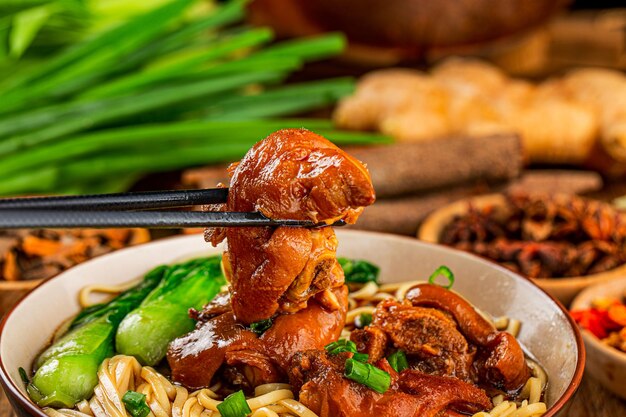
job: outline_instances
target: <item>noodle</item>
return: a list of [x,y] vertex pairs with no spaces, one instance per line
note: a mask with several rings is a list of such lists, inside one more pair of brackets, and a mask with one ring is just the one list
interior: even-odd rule
[[[103,361],[98,372],[98,384],[91,399],[82,401],[73,409],[60,409],[44,408],[45,413],[50,417],[129,417],[122,400],[123,395],[130,390],[144,394],[150,411],[147,417],[219,417],[218,405],[222,402],[216,393],[221,387],[220,382],[211,387],[189,392],[186,388],[174,385],[151,367],[143,366],[132,356],[119,355]],[[547,374],[535,361],[527,360],[533,376],[526,382],[519,395],[521,403],[504,399],[503,394],[492,397],[494,408],[489,411],[476,413],[471,417],[539,417],[547,411],[546,403],[540,401],[547,384]],[[254,417],[318,417],[311,410],[296,400],[289,384],[271,383],[255,387],[255,396],[246,400]],[[378,285],[372,282],[359,286],[349,294],[349,309],[341,338],[350,338],[350,334],[355,328],[355,320],[362,314],[373,314],[377,303],[381,300],[389,298],[403,299],[410,288],[425,281],[413,281],[404,283]],[[81,290],[80,302],[83,307],[89,304],[89,296],[94,292],[116,293],[132,286],[129,284],[117,287],[91,286]],[[519,333],[521,322],[503,316],[494,320],[477,310],[500,330],[508,331],[515,336]]]
[[[98,372],[98,383],[90,400],[80,402],[75,409],[59,409],[45,408],[46,415],[53,417],[129,417],[121,399],[126,392],[134,388],[146,396],[146,401],[151,411],[148,417],[219,417],[217,405],[221,403],[217,394],[209,388],[201,389],[190,394],[186,388],[174,385],[152,368],[147,366],[142,367],[134,357],[121,355],[103,361]],[[257,396],[247,399],[253,416],[262,417],[318,417],[314,413],[302,404],[296,401],[290,385],[277,383],[258,386],[255,391]]]

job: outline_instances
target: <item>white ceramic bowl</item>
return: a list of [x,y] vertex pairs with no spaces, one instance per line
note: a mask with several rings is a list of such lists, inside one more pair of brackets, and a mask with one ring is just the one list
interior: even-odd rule
[[[507,270],[469,254],[440,246],[423,243],[411,238],[367,232],[339,230],[337,234],[340,242],[339,255],[354,258],[366,259],[381,267],[381,282],[395,282],[427,278],[439,265],[448,265],[456,275],[454,288],[479,308],[496,316],[506,315],[524,322],[518,339],[545,368],[550,378],[546,398],[549,410],[545,416],[550,417],[562,412],[580,384],[584,367],[584,348],[577,328],[561,305],[529,281]],[[167,239],[119,251],[87,262],[67,271],[37,287],[6,316],[0,331],[0,380],[13,406],[20,415],[46,417],[40,409],[28,400],[18,373],[19,366],[29,370],[33,359],[48,342],[54,330],[62,321],[78,311],[77,295],[80,288],[93,283],[119,284],[142,275],[154,266],[196,256],[220,253],[221,248],[212,248],[199,234]]]
[[[626,354],[618,350],[608,346],[590,332],[586,330],[582,330],[582,335],[587,353],[587,358],[586,367],[590,374],[594,376],[605,387],[622,398],[626,399]],[[626,291],[626,277],[600,284],[589,287],[579,294],[574,300],[571,307],[572,310],[583,310],[589,308],[592,304],[593,300],[605,297],[618,297]]]

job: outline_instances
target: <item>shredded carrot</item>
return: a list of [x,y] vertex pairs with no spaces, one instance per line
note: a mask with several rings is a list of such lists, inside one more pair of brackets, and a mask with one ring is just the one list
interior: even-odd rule
[[22,244],[22,249],[28,254],[34,256],[49,256],[54,254],[58,252],[61,247],[61,242],[45,239],[39,238],[31,235],[27,235],[29,236],[24,237]]
[[608,317],[615,323],[621,326],[626,326],[626,305],[620,304],[609,307],[608,312]]
[[5,280],[11,281],[15,281],[19,279],[19,272],[17,266],[16,254],[12,251],[8,251],[5,255],[4,259],[3,272],[3,276]]

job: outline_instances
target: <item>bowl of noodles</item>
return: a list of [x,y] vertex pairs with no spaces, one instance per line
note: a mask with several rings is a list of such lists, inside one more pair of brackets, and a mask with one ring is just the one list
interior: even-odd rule
[[[144,289],[137,280],[160,273],[159,265],[198,265],[197,259],[210,259],[223,253],[221,247],[210,247],[198,234],[166,239],[127,249],[89,261],[67,271],[35,288],[4,318],[0,334],[0,381],[13,407],[20,416],[121,417],[153,416],[160,417],[204,417],[238,415],[267,416],[318,416],[299,402],[299,393],[287,379],[257,386],[241,394],[239,405],[246,404],[250,411],[227,410],[224,405],[239,393],[222,394],[224,386],[234,380],[215,380],[203,387],[186,387],[172,380],[176,370],[169,369],[161,353],[150,350],[144,356],[119,354],[120,345],[132,350],[144,340],[125,340],[118,334],[114,348],[101,355],[104,359],[95,363],[94,387],[84,399],[70,407],[62,406],[66,393],[55,392],[54,381],[36,380],[35,368],[52,368],[63,360],[76,360],[72,353],[50,363],[41,358],[56,354],[45,348],[64,340],[70,327],[81,321],[109,325],[117,310],[97,310],[103,306],[111,306],[110,295]],[[515,416],[522,417],[563,415],[582,378],[585,355],[580,333],[561,305],[531,282],[507,270],[470,254],[404,237],[367,232],[338,230],[339,258],[352,260],[352,268],[359,269],[358,262],[365,262],[365,275],[374,271],[377,279],[350,282],[349,306],[342,335],[348,341],[351,332],[366,326],[379,301],[403,299],[411,288],[428,279],[443,265],[454,274],[453,292],[460,296],[495,328],[513,335],[522,347],[530,374],[522,389],[514,397],[498,392],[489,392],[490,406],[482,411],[468,414],[480,417]],[[35,382],[41,386],[52,385],[52,395],[44,398],[38,388],[30,389]],[[138,339],[151,339],[151,330],[145,330]],[[77,391],[86,381],[76,379]],[[219,274],[219,263],[209,266]],[[174,328],[180,323],[171,323],[161,327]],[[216,294],[225,282],[216,283]],[[176,310],[168,310],[167,317],[173,317]]]

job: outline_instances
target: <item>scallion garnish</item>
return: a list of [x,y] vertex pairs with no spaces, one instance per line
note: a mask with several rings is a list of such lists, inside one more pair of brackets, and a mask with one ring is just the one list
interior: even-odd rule
[[262,334],[272,326],[272,318],[253,323],[250,326],[250,330],[258,335]]
[[121,399],[124,404],[126,409],[132,417],[146,417],[151,411],[146,402],[146,395],[133,391],[128,390]]
[[344,376],[350,379],[366,386],[381,394],[388,390],[391,382],[391,377],[388,373],[368,363],[364,363],[351,358],[346,360],[344,372]]
[[379,268],[375,265],[363,260],[353,260],[345,258],[337,258],[338,261],[344,272],[346,282],[351,283],[366,283],[371,282],[378,283]]
[[401,372],[409,367],[407,359],[405,354],[403,350],[398,350],[390,355],[387,359],[391,367],[397,372]]
[[361,329],[371,324],[373,319],[372,314],[368,313],[362,313],[356,317],[354,323],[356,328]]
[[451,289],[454,283],[455,278],[453,272],[446,266],[442,265],[433,272],[429,278],[428,282],[431,284],[436,284],[436,280],[441,274],[448,280],[448,285],[443,285],[441,286],[447,289]]
[[358,352],[357,348],[355,343],[349,340],[344,339],[340,339],[325,346],[325,349],[329,354],[334,355],[344,352],[349,352],[353,353],[352,358],[356,360],[362,362],[367,362],[370,355]]
[[226,397],[223,402],[217,405],[217,408],[220,413],[222,417],[243,417],[247,416],[252,413],[252,411],[249,406],[245,398],[244,394],[242,390],[240,390]]

